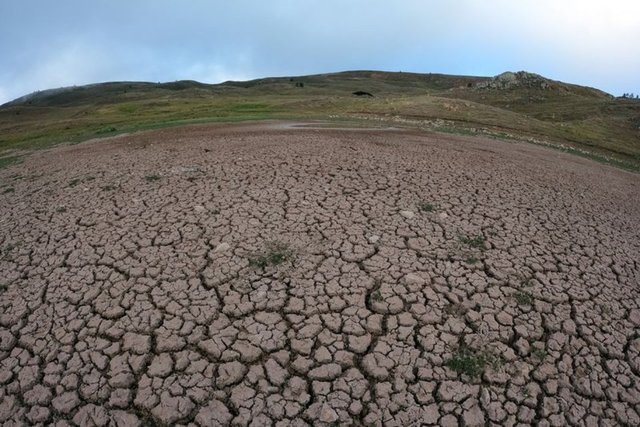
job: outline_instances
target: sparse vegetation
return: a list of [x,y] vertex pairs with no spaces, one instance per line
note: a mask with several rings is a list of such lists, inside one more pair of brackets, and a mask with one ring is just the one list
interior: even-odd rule
[[376,289],[371,295],[371,299],[378,302],[383,301],[383,297],[379,289]]
[[[478,84],[491,80],[483,77],[466,77],[431,74],[362,72],[346,72],[304,77],[304,83],[297,78],[280,78],[210,85],[185,81],[166,83],[107,83],[54,92],[43,91],[23,101],[0,108],[0,150],[41,148],[62,142],[82,141],[96,136],[195,123],[271,119],[329,119],[367,126],[373,120],[391,123],[395,126],[412,127],[530,142],[546,145],[629,169],[640,170],[640,147],[637,143],[637,99],[613,97],[593,89],[556,82],[540,96],[541,90],[525,86],[504,90],[488,87],[478,90]],[[354,77],[377,96],[364,103],[352,95]],[[312,92],[298,88],[313,86]],[[36,116],[38,126],[33,125]]]
[[276,266],[293,259],[294,253],[287,245],[279,242],[272,242],[267,245],[265,252],[249,259],[249,265],[263,269],[269,266]]
[[474,256],[470,256],[466,258],[465,262],[469,264],[474,264],[478,262],[480,260]]
[[472,237],[466,236],[461,236],[460,239],[461,242],[473,248],[477,248],[481,249],[484,248],[485,242],[486,241],[484,236],[482,235],[477,235]]
[[533,345],[530,346],[530,351],[531,355],[539,360],[543,360],[546,357],[547,353],[545,349]]
[[467,375],[473,379],[481,377],[487,366],[498,367],[502,364],[500,358],[489,353],[476,350],[461,342],[450,360],[445,361],[445,365],[459,374]]
[[2,192],[3,194],[14,193],[15,191],[14,187],[9,187],[5,188]]
[[[17,157],[0,157],[0,169],[19,162],[19,158]],[[1,149],[1,145],[0,143],[0,147]]]
[[113,133],[117,131],[118,130],[116,127],[110,126],[108,127],[102,128],[97,130],[95,133],[99,135],[102,134]]
[[149,175],[145,176],[145,180],[148,182],[154,182],[159,180],[162,178],[158,175],[152,174],[153,175]]
[[61,206],[57,208],[56,207],[56,212],[59,213],[65,213],[67,211],[66,207],[62,206]]
[[434,209],[434,205],[428,202],[422,201],[417,204],[418,209],[423,212],[432,212]]
[[81,179],[79,178],[75,178],[68,182],[68,187],[74,187],[81,182]]
[[516,301],[519,305],[524,305],[529,306],[533,304],[534,300],[534,299],[531,293],[524,291],[519,291],[514,294],[514,297]]
[[118,187],[114,185],[109,184],[101,187],[102,190],[105,191],[113,191],[117,189]]

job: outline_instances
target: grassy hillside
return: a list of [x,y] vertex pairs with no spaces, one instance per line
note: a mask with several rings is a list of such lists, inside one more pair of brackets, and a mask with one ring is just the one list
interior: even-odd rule
[[[423,128],[451,132],[478,133],[553,145],[615,163],[631,169],[640,169],[640,101],[615,98],[598,90],[554,81],[529,73],[506,73],[495,78],[433,74],[395,73],[371,71],[355,71],[297,77],[271,78],[211,85],[188,81],[157,84],[141,82],[116,82],[44,91],[25,96],[0,107],[0,156],[7,157],[23,151],[68,142],[158,127],[205,122],[274,119],[316,119],[387,124]],[[356,91],[366,91],[374,97],[359,97],[352,94]]]

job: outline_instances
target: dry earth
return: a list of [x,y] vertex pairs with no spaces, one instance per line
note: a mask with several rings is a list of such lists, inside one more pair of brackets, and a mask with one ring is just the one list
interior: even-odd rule
[[286,126],[254,125],[177,128],[52,149],[0,172],[0,421],[5,424],[114,425],[160,424],[217,425],[529,425],[640,425],[640,176],[532,145],[401,131],[293,129]]

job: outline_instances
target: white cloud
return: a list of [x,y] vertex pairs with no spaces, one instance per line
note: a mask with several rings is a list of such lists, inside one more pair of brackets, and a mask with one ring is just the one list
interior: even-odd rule
[[255,75],[252,71],[253,67],[250,58],[246,55],[236,55],[232,60],[226,60],[222,59],[218,61],[208,62],[195,62],[177,73],[177,78],[184,79],[194,80],[206,83],[219,83],[231,80],[240,81],[247,80],[261,76]]
[[[0,16],[6,19],[0,27],[0,99],[13,98],[38,89],[113,80],[169,81],[179,79],[192,79],[212,83],[278,75],[303,74],[363,68],[428,72],[496,74],[503,71],[523,69],[547,75],[552,78],[589,84],[611,91],[639,91],[640,55],[636,54],[640,31],[640,0],[493,0],[489,2],[478,0],[399,0],[392,4],[383,0],[291,0],[219,2],[193,1],[178,6],[170,0],[131,2],[116,0],[87,4],[69,0],[60,0],[54,3],[41,0],[39,8],[27,7],[24,2],[4,2],[0,1]],[[31,31],[22,31],[27,23]]]

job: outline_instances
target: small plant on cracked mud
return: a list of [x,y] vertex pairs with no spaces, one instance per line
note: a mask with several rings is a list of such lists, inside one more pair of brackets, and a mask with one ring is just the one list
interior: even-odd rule
[[418,209],[423,212],[431,212],[435,209],[434,205],[428,202],[422,201],[417,204]]
[[534,300],[533,296],[528,292],[519,291],[514,294],[514,297],[516,301],[519,305],[524,305],[529,306],[533,304]]
[[460,239],[461,242],[471,247],[480,249],[484,248],[485,243],[486,239],[483,235],[478,235],[473,237],[465,236],[461,236]]
[[501,360],[500,358],[489,353],[476,350],[463,343],[461,343],[456,350],[450,359],[445,362],[445,365],[459,374],[463,374],[468,376],[473,379],[480,378],[484,372],[488,365],[495,368],[501,366]]
[[294,255],[293,251],[285,244],[278,242],[274,242],[267,245],[265,252],[249,259],[250,265],[264,269],[269,266],[275,266],[291,260]]

